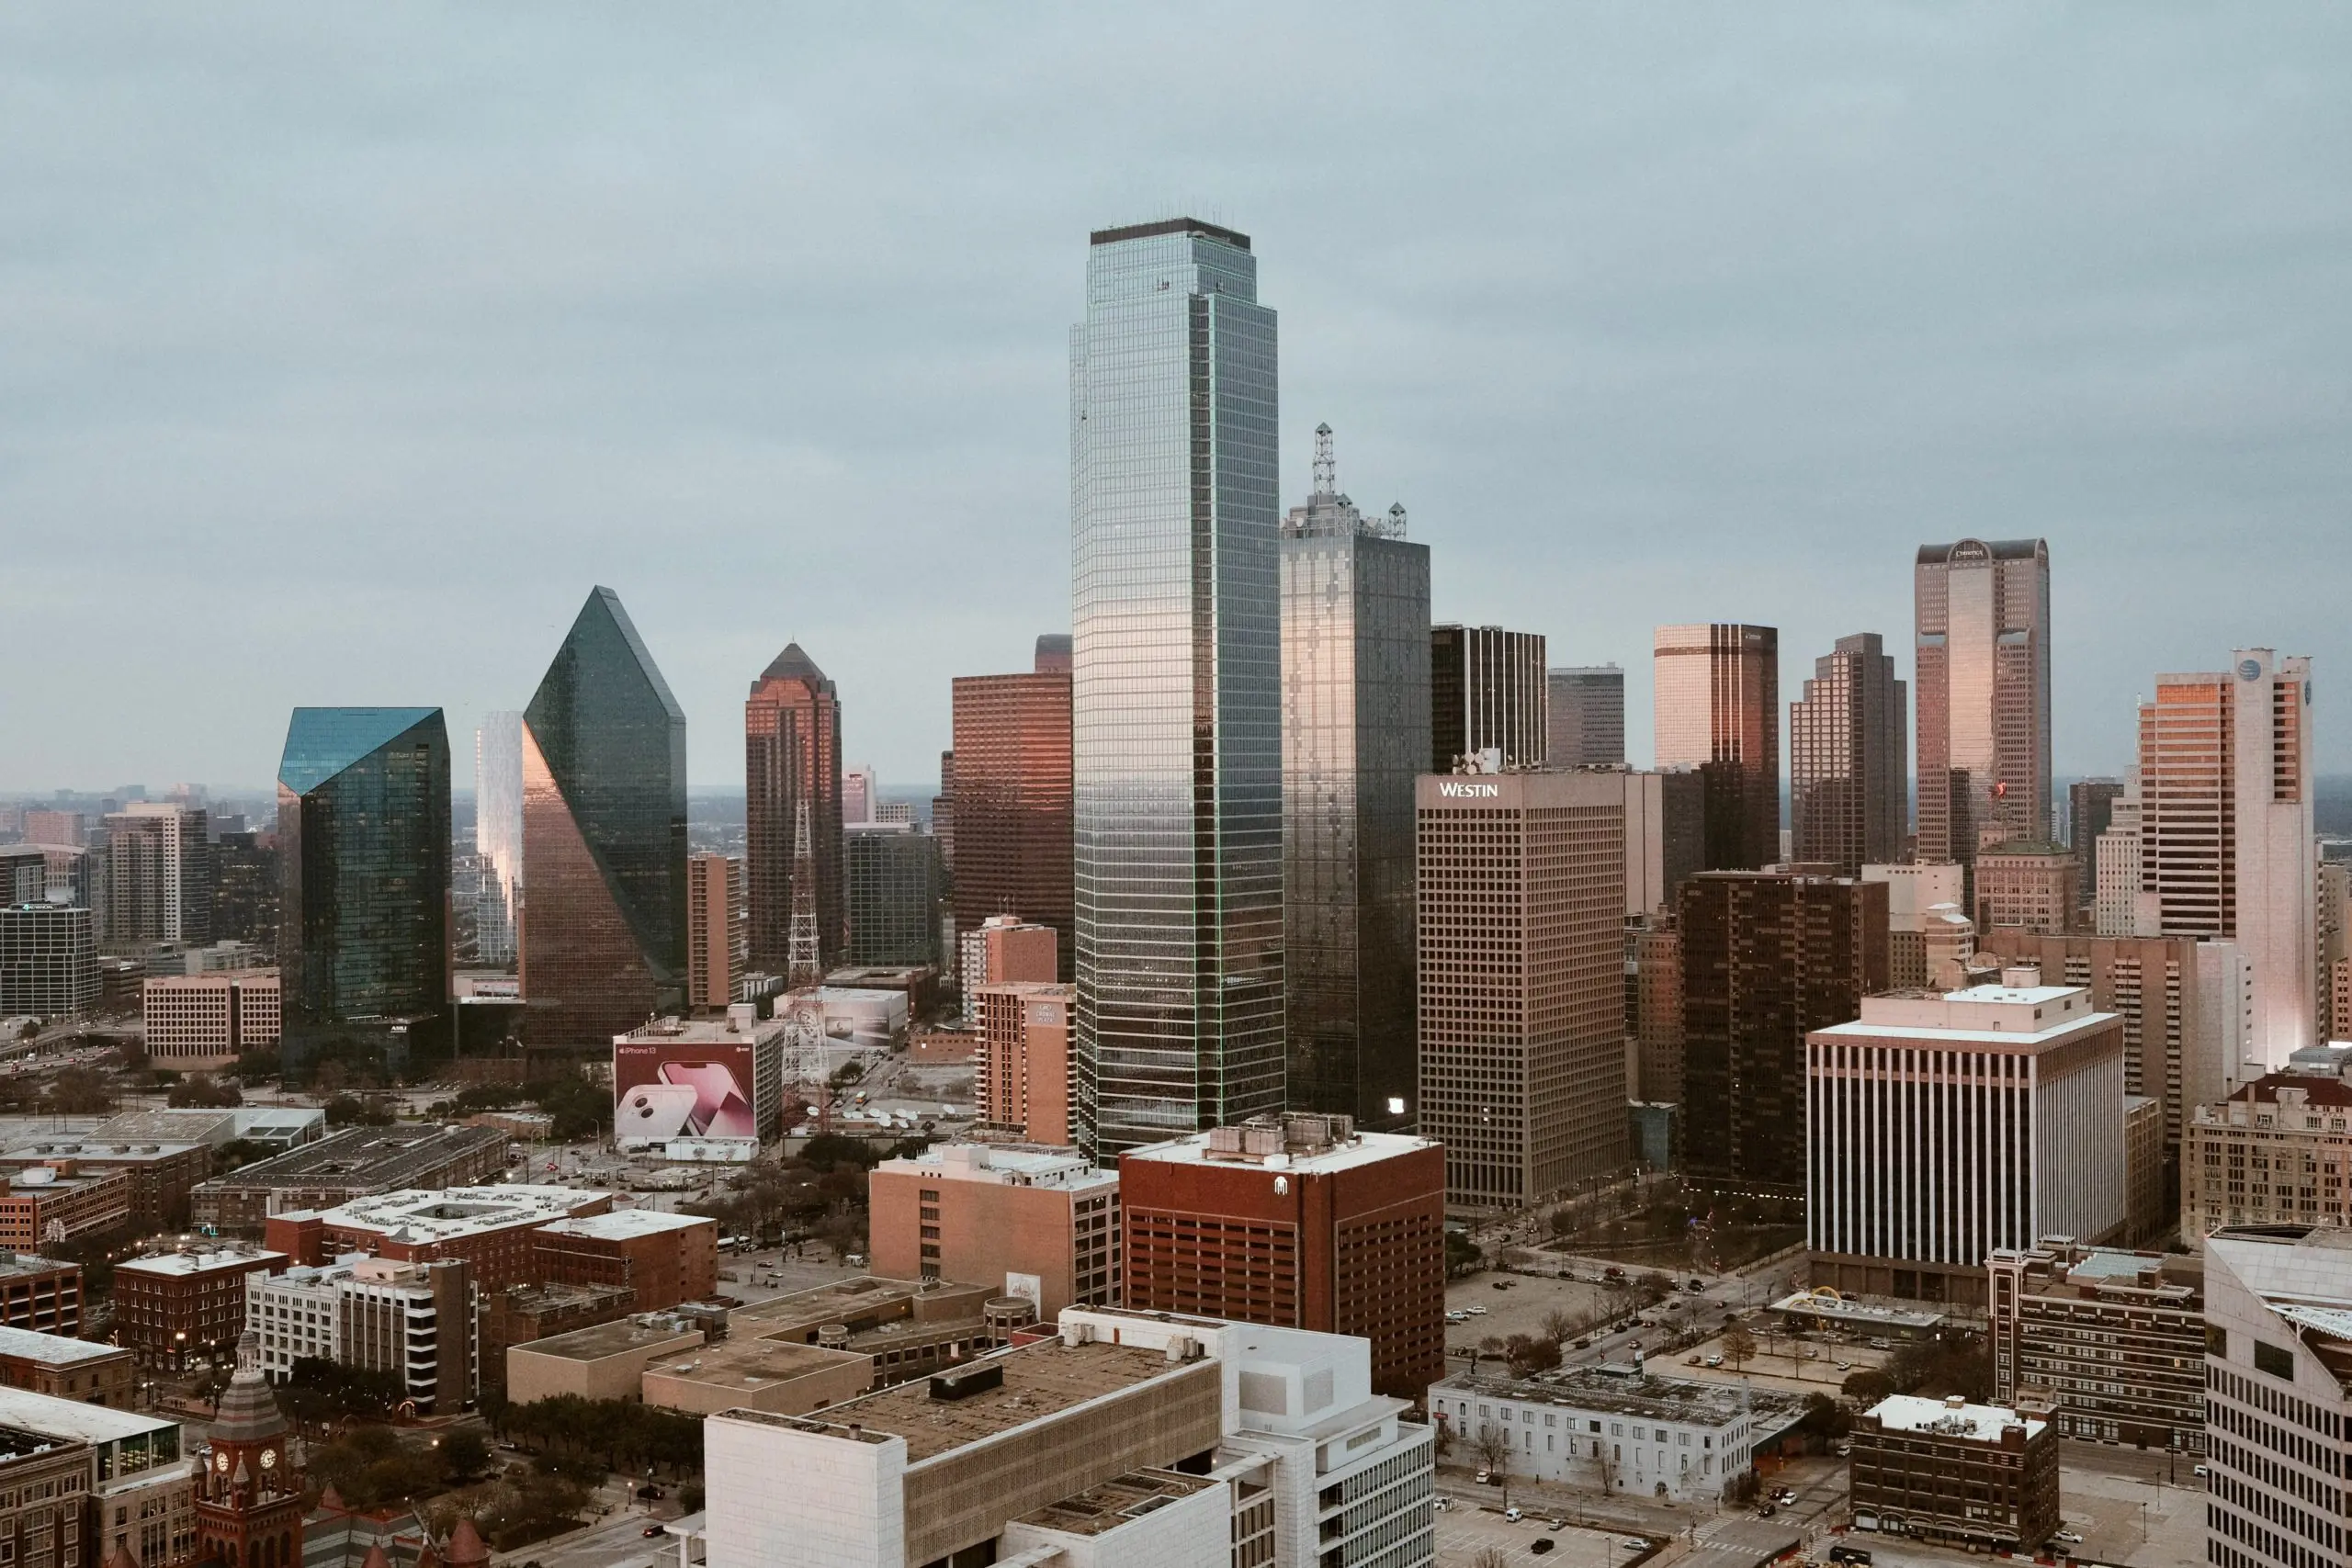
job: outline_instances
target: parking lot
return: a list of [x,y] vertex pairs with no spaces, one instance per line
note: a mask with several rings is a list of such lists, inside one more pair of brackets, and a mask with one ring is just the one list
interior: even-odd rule
[[[1514,1568],[1523,1564],[1543,1564],[1549,1568],[1619,1568],[1639,1552],[1623,1543],[1634,1537],[1573,1526],[1556,1529],[1532,1517],[1512,1523],[1498,1511],[1470,1507],[1456,1502],[1435,1517],[1436,1560],[1441,1568],[1470,1568],[1482,1548],[1494,1548],[1505,1553],[1504,1561]],[[1538,1541],[1552,1541],[1551,1548],[1538,1550]]]

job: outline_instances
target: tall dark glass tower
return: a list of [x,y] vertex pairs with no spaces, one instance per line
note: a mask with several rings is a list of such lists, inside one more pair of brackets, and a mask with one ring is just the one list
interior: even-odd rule
[[443,712],[438,708],[297,708],[292,715],[278,777],[278,845],[281,871],[279,947],[286,1022],[290,1027],[431,1017],[444,1011],[449,996],[450,756]]
[[1281,525],[1288,1098],[1292,1109],[1349,1113],[1368,1128],[1400,1132],[1414,1126],[1419,1104],[1415,1017],[1415,782],[1430,759],[1430,551],[1407,538],[1403,506],[1367,518],[1339,491],[1328,425],[1318,427],[1313,495]]
[[1073,712],[1077,1115],[1080,1141],[1102,1156],[1282,1108],[1284,1095],[1283,854],[1276,317],[1259,299],[1248,236],[1192,219],[1094,232],[1088,259],[1086,314],[1072,335]]
[[682,711],[613,590],[594,588],[526,710],[523,739],[525,879],[521,927],[521,976],[533,1046],[601,1047],[652,1013],[683,1009],[686,941],[686,816],[685,721]]

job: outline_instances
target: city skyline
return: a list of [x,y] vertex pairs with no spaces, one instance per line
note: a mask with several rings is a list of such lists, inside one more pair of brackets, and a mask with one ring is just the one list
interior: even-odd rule
[[[1282,493],[1304,493],[1315,423],[1347,431],[1358,493],[1408,496],[1434,558],[1433,618],[1544,632],[1555,662],[1625,667],[1631,756],[1648,756],[1644,631],[1713,619],[1778,626],[1790,693],[1814,652],[1858,628],[1903,642],[1908,552],[1925,540],[2046,536],[2063,567],[2053,586],[2056,773],[2120,774],[2153,675],[2258,643],[2313,657],[2322,774],[2352,773],[2352,689],[2326,677],[2349,654],[2334,535],[2345,485],[2346,213],[2331,175],[2346,110],[2333,95],[2256,89],[2321,73],[2347,42],[2342,19],[2235,29],[2218,17],[1786,23],[1738,17],[1694,48],[1672,18],[1548,18],[1508,50],[1488,20],[1418,35],[1372,27],[1311,45],[1369,94],[1457,68],[1482,83],[1333,150],[1322,117],[1269,87],[1298,72],[1305,28],[1238,62],[1142,19],[1133,39],[1017,24],[909,44],[933,118],[912,118],[849,37],[817,28],[811,59],[751,90],[732,68],[774,40],[630,37],[589,24],[542,59],[424,18],[381,19],[380,51],[332,58],[268,25],[164,27],[140,45],[94,13],[24,35],[27,70],[75,85],[64,102],[140,104],[102,136],[9,118],[0,185],[26,193],[3,395],[19,411],[0,495],[19,580],[57,616],[102,614],[93,548],[139,557],[175,591],[105,639],[36,648],[0,790],[202,783],[265,791],[283,716],[295,705],[433,701],[458,735],[526,698],[540,659],[591,581],[623,591],[688,712],[696,785],[731,783],[730,718],[745,672],[796,638],[840,682],[854,755],[910,784],[934,773],[953,672],[1016,668],[1035,632],[1060,625],[1063,345],[1074,233],[1209,194],[1212,217],[1256,234],[1287,311]],[[1251,127],[1183,137],[1145,99],[1101,114],[1069,85],[1158,43]],[[640,73],[693,88],[629,96],[594,129],[543,103],[512,119],[428,96],[424,62],[495,61],[571,102]],[[191,651],[228,674],[210,699],[99,725],[88,715]],[[738,617],[708,615],[711,566],[739,581],[852,583],[887,561],[888,591],[783,594]],[[284,66],[292,52],[319,87],[299,108],[183,85]],[[658,179],[591,155],[614,134],[664,149]],[[197,201],[190,164],[227,151],[248,177]],[[1035,118],[980,116],[964,89],[985,75]],[[290,246],[273,174],[320,197]],[[1724,146],[1750,146],[1751,189],[1724,184]],[[2070,73],[2095,68],[2112,87],[2093,118]],[[931,606],[925,637],[889,635],[908,602]],[[1509,91],[1537,62],[1572,93]],[[142,73],[157,47],[190,63],[164,83]],[[486,154],[471,174],[451,167],[442,134]],[[933,178],[942,153],[990,177]],[[341,196],[363,164],[380,201]]]

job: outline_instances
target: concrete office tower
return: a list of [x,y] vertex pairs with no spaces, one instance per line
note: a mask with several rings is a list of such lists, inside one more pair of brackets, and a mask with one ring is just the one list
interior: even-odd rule
[[2096,1009],[2085,988],[2041,985],[2033,971],[2007,971],[2002,982],[1938,996],[1895,995],[1863,998],[1860,1020],[1810,1034],[1807,1212],[1812,1282],[1853,1293],[1985,1305],[1987,1259],[1995,1248],[2023,1249],[2052,1235],[2100,1245],[2121,1234],[2127,1219],[2122,1020]]
[[1418,1010],[1422,1097],[1420,1132],[1446,1147],[1448,1205],[1470,1210],[1533,1206],[1582,1179],[1616,1171],[1627,1160],[1623,898],[1623,782],[1611,773],[1516,773],[1495,775],[1426,776],[1418,782]]
[[2305,1223],[2302,1226],[2213,1237],[2206,1245],[2205,1301],[2209,1561],[2233,1568],[2303,1568],[2352,1562],[2352,1534],[2342,1515],[2345,1436],[2352,1424],[2352,1256],[2339,1229]]
[[1430,629],[1431,720],[1430,772],[1451,773],[1460,759],[1490,750],[1499,752],[1503,767],[1531,769],[1544,766],[1549,750],[1544,637],[1537,634],[1507,631],[1499,627],[1443,625]]
[[1908,826],[1908,795],[1906,689],[1876,632],[1839,637],[1832,653],[1815,660],[1815,675],[1804,684],[1804,696],[1790,705],[1790,756],[1793,861],[1833,867],[1840,875],[1855,876],[1865,863],[1890,863],[1901,857]]
[[2309,660],[2241,649],[2225,672],[2158,675],[2155,699],[2140,706],[2142,889],[2163,934],[2227,937],[2233,939],[2252,970],[2254,1012],[2246,1047],[2249,1073],[2274,1068],[2315,1039],[2316,857],[2314,840]]
[[1693,1179],[1724,1190],[1794,1197],[1803,1193],[1806,1179],[1806,1039],[1809,1032],[1859,1018],[1862,996],[1888,989],[1888,894],[1884,884],[1781,873],[1711,871],[1693,877],[1682,887],[1679,922],[1682,981],[1682,1102],[1690,1135],[1684,1166]]
[[206,811],[172,803],[138,802],[107,817],[106,925],[99,941],[107,951],[133,953],[162,942],[200,946],[210,942],[213,877]]
[[1772,627],[1730,624],[1659,626],[1654,636],[1656,759],[1658,768],[1696,767],[1705,779],[1707,825],[1705,863],[1707,869],[1756,869],[1780,861],[1781,772],[1777,630]]
[[1074,972],[1071,681],[1068,637],[1039,637],[1031,672],[956,678],[952,683],[953,731],[956,761],[950,800],[955,827],[954,907],[957,932],[968,934],[991,918],[1010,911],[1057,932],[1061,968],[1058,978],[1067,983]]
[[1547,671],[1547,765],[1556,770],[1590,766],[1622,766],[1625,764],[1623,671],[1611,664],[1595,667],[1558,667]]
[[285,1019],[293,1027],[439,1016],[449,1002],[450,755],[444,716],[439,708],[297,708],[292,713],[277,780],[278,838],[283,875],[279,952]]
[[718,853],[695,853],[687,860],[687,948],[686,1006],[695,1013],[723,1013],[734,1000],[746,966],[747,948],[745,897],[741,861]]
[[1403,507],[1367,520],[1337,487],[1329,425],[1318,426],[1313,494],[1283,522],[1281,541],[1285,928],[1289,1106],[1347,1114],[1367,1128],[1394,1132],[1412,1126],[1418,1100],[1413,1015],[1414,785],[1430,753],[1430,565],[1428,547],[1405,540]]
[[847,937],[842,882],[842,832],[844,817],[839,703],[834,686],[796,642],[787,646],[752,685],[745,709],[747,812],[746,855],[750,968],[780,976],[789,970],[789,926],[794,896],[796,811],[804,801],[808,807],[820,962],[828,970],[840,962]]
[[476,916],[478,959],[485,964],[507,964],[516,958],[516,922],[523,885],[522,714],[517,710],[487,713],[476,731],[475,846],[483,866]]
[[614,592],[600,586],[592,592],[525,712],[524,745],[526,899],[520,942],[522,990],[530,1010],[532,1045],[604,1049],[652,1013],[676,1010],[684,1001],[686,824],[685,717]]
[[940,964],[938,912],[943,890],[943,874],[937,840],[903,823],[867,823],[850,826],[843,834],[844,896],[850,928],[847,960],[854,964]]
[[843,828],[878,821],[878,777],[871,764],[843,769],[842,783],[842,816]]
[[1973,863],[1977,848],[2020,839],[2047,840],[2052,830],[2049,549],[2043,540],[1962,541],[1920,548],[1915,569],[1918,860]]
[[1072,332],[1074,911],[1080,1141],[1097,1156],[1282,1109],[1284,1098],[1281,690],[1276,316],[1259,301],[1248,236],[1188,218],[1097,231],[1090,239],[1086,317]]
[[1889,889],[1889,988],[1922,989],[1928,985],[1926,937],[1928,910],[1940,905],[1951,906],[1956,913],[1964,897],[1962,868],[1953,863],[1868,864],[1860,868],[1861,881],[1885,883]]

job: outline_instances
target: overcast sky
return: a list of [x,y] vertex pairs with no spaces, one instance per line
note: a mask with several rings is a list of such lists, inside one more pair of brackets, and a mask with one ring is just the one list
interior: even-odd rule
[[745,687],[785,640],[797,638],[841,686],[847,754],[900,787],[934,779],[953,675],[1024,669],[1035,634],[1069,627],[1067,357],[1090,228],[1189,210],[1250,232],[1281,332],[1284,499],[1304,497],[1315,423],[1337,427],[1341,486],[1369,510],[1400,499],[1433,556],[1436,616],[1544,631],[1555,663],[1624,663],[1634,759],[1647,760],[1650,626],[1736,618],[1781,627],[1785,697],[1840,633],[1881,630],[1909,673],[1910,562],[1917,544],[1969,535],[2052,541],[2058,771],[2120,771],[2154,671],[2218,668],[2242,644],[2315,656],[2323,771],[2352,771],[2352,10],[2339,6],[1348,6],[778,7],[8,6],[0,28],[0,789],[267,783],[294,705],[443,705],[468,784],[476,716],[524,704],[592,584],[616,588],[687,712],[694,784],[740,787]]

